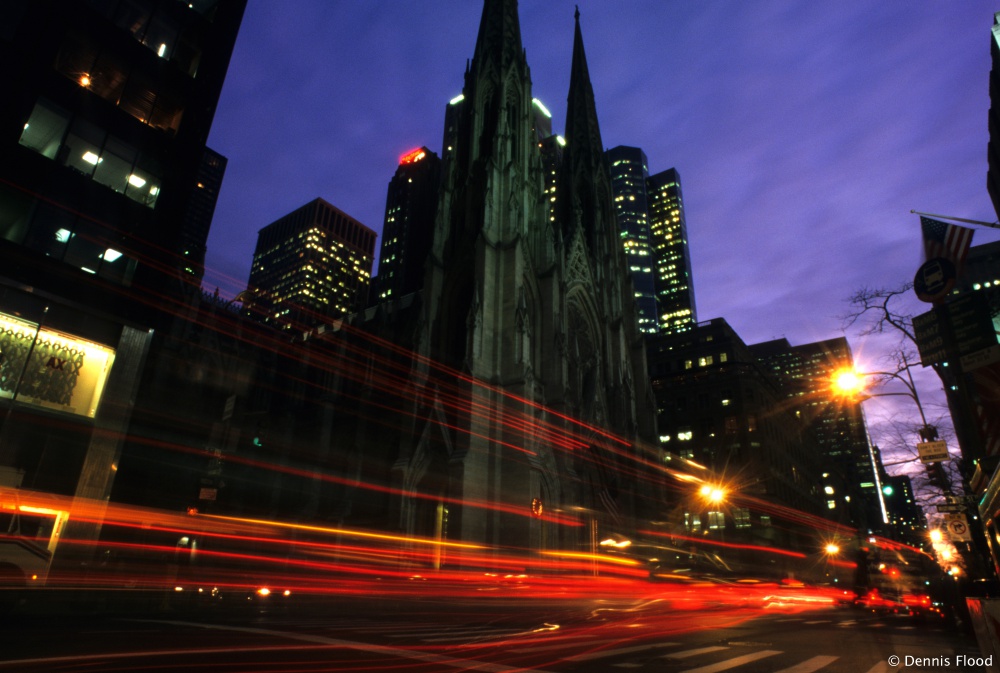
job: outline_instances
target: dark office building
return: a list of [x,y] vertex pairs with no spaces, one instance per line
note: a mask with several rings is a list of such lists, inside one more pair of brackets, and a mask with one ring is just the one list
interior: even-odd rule
[[246,310],[254,318],[272,326],[293,330],[305,329],[332,318],[341,317],[367,303],[377,233],[322,199],[317,198],[260,230],[254,254],[247,294]]
[[183,268],[184,272],[192,275],[199,285],[203,277],[207,238],[219,195],[227,163],[227,158],[210,149],[206,148],[199,166],[195,188],[189,203],[182,231],[182,246],[181,255],[184,263]]
[[853,402],[832,393],[833,374],[839,370],[854,370],[853,356],[847,341],[843,337],[794,346],[784,338],[750,346],[751,353],[781,384],[783,392],[795,414],[807,423],[816,441],[824,467],[823,484],[829,517],[858,528],[869,528],[878,533],[885,524],[884,504],[881,496],[878,459],[869,442],[860,401]]
[[882,486],[890,528],[889,532],[892,538],[905,543],[920,547],[927,543],[927,521],[923,510],[916,501],[910,477],[905,475],[893,476],[883,475]]
[[[0,236],[6,253],[46,258],[24,266],[26,283],[39,288],[51,283],[50,265],[161,296],[176,296],[182,283],[192,282],[184,252],[203,249],[207,226],[194,231],[187,226],[206,150],[205,144],[243,13],[246,0],[223,0],[183,3],[172,0],[44,0],[6,3],[2,48],[8,68],[4,107],[0,112]],[[77,283],[79,294],[90,295],[88,283]]]
[[[102,502],[109,499],[136,418],[146,404],[139,387],[159,338],[194,293],[200,294],[199,264],[187,261],[202,254],[208,221],[194,225],[206,142],[243,13],[246,0],[7,0],[0,11],[0,55],[6,65],[3,104],[0,108],[0,343],[0,483]],[[100,525],[71,519],[64,532],[65,538],[96,539]]]
[[697,317],[680,175],[676,169],[671,168],[648,178],[646,190],[649,203],[649,222],[655,266],[655,276],[659,333],[670,333],[691,329],[697,322]]
[[429,252],[437,209],[441,169],[441,159],[424,146],[403,155],[388,188],[379,261],[379,274],[377,278],[377,296],[372,297],[372,301],[383,301],[397,298],[422,288],[426,259]]
[[[775,513],[740,504],[740,496],[788,507],[807,515],[826,517],[821,488],[821,464],[805,423],[783,403],[785,395],[780,385],[723,318],[697,324],[687,331],[653,336],[647,342],[652,384],[657,405],[659,441],[665,453],[703,465],[724,478],[731,493],[731,510],[714,523],[715,528],[735,530],[747,540],[765,541],[790,548],[804,543],[809,531],[788,522],[778,523]],[[690,533],[701,532],[705,521],[697,520],[693,511],[685,509],[683,523]],[[681,506],[691,497],[679,494]]]
[[659,331],[657,316],[657,302],[654,269],[656,258],[653,253],[647,203],[646,184],[648,173],[647,159],[643,151],[635,147],[619,146],[606,152],[612,183],[612,196],[625,254],[635,293],[640,331],[647,334]]

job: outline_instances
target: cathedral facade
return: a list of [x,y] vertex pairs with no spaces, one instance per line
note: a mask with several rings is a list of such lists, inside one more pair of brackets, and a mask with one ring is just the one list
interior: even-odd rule
[[[656,507],[658,451],[655,447],[655,409],[630,281],[614,213],[611,191],[577,12],[564,146],[542,138],[514,0],[485,0],[474,56],[466,68],[463,95],[448,106],[439,201],[421,292],[376,305],[338,330],[345,341],[365,342],[370,353],[365,376],[332,385],[337,394],[358,401],[347,449],[359,480],[388,483],[385,496],[346,491],[339,499],[348,519],[371,521],[385,515],[405,534],[534,551],[591,548],[596,535],[625,534]],[[389,424],[377,410],[396,407],[401,419]],[[393,386],[387,383],[385,368],[391,366]]]

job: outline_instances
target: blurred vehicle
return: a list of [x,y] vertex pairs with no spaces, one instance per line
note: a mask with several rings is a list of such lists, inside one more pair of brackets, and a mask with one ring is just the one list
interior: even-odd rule
[[45,585],[53,558],[69,514],[68,510],[57,500],[44,494],[0,486],[0,587],[12,587],[19,588]]
[[944,616],[939,607],[935,606],[929,595],[918,593],[909,593],[898,591],[873,588],[859,595],[855,603],[859,607],[881,614],[890,614],[923,618],[929,616]]

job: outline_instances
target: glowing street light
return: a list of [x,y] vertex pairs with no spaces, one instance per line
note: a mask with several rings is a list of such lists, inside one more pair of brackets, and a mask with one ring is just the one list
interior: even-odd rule
[[832,543],[827,543],[824,548],[825,553],[831,556],[837,555],[840,551],[839,545]]
[[699,491],[700,496],[712,504],[718,504],[725,500],[727,494],[724,488],[716,485],[704,484]]

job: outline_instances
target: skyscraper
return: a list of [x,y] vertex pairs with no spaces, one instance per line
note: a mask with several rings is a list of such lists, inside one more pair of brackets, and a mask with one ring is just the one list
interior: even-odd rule
[[[177,295],[185,285],[199,285],[200,277],[188,259],[203,252],[208,226],[189,228],[192,202],[201,198],[198,182],[206,151],[205,144],[243,13],[246,0],[175,2],[160,0],[88,1],[44,0],[7,3],[0,49],[8,63],[19,65],[8,71],[4,105],[0,113],[0,254],[37,255],[40,263],[25,267],[26,284],[41,288],[51,284],[56,275],[79,274],[149,293],[151,303]],[[93,301],[92,283],[80,282],[75,287],[85,304]],[[55,275],[47,269],[53,265],[61,271]]]
[[[0,473],[4,486],[24,486],[101,502],[108,500],[129,433],[148,356],[184,301],[200,294],[200,261],[192,265],[184,251],[202,252],[209,225],[197,208],[199,171],[206,154],[205,145],[245,7],[246,0],[12,0],[0,9],[0,55],[5,63],[4,101],[0,108],[0,314],[4,334],[0,335]],[[72,518],[63,534],[82,543],[96,539],[101,524]]]
[[644,333],[655,333],[659,330],[654,269],[655,259],[650,230],[646,189],[648,169],[646,156],[640,148],[618,146],[606,152],[611,175],[612,191],[617,221],[634,291],[640,331]]
[[660,333],[671,333],[690,329],[698,322],[693,285],[685,215],[680,176],[676,169],[672,168],[648,178],[646,190],[649,203],[649,222],[655,266],[655,282]]
[[252,264],[246,309],[256,319],[282,329],[299,330],[310,327],[326,319],[340,317],[366,303],[377,233],[322,199],[317,198],[260,230]]
[[426,259],[430,248],[431,235],[437,210],[441,167],[441,159],[424,146],[402,156],[394,176],[389,184],[384,219],[375,299],[381,301],[395,298],[419,290],[423,283]]
[[834,372],[853,369],[853,356],[846,338],[837,338],[794,346],[783,338],[749,346],[753,356],[781,382],[785,394],[796,413],[807,423],[815,437],[825,465],[824,486],[830,516],[850,523],[857,528],[867,527],[877,532],[885,524],[885,510],[881,492],[879,460],[869,441],[860,402],[845,399],[832,393],[831,386]]
[[182,270],[195,278],[199,284],[204,274],[204,264],[207,238],[221,188],[227,164],[227,158],[210,149],[206,148],[199,166],[195,188],[190,200],[182,229],[181,256],[183,261]]

